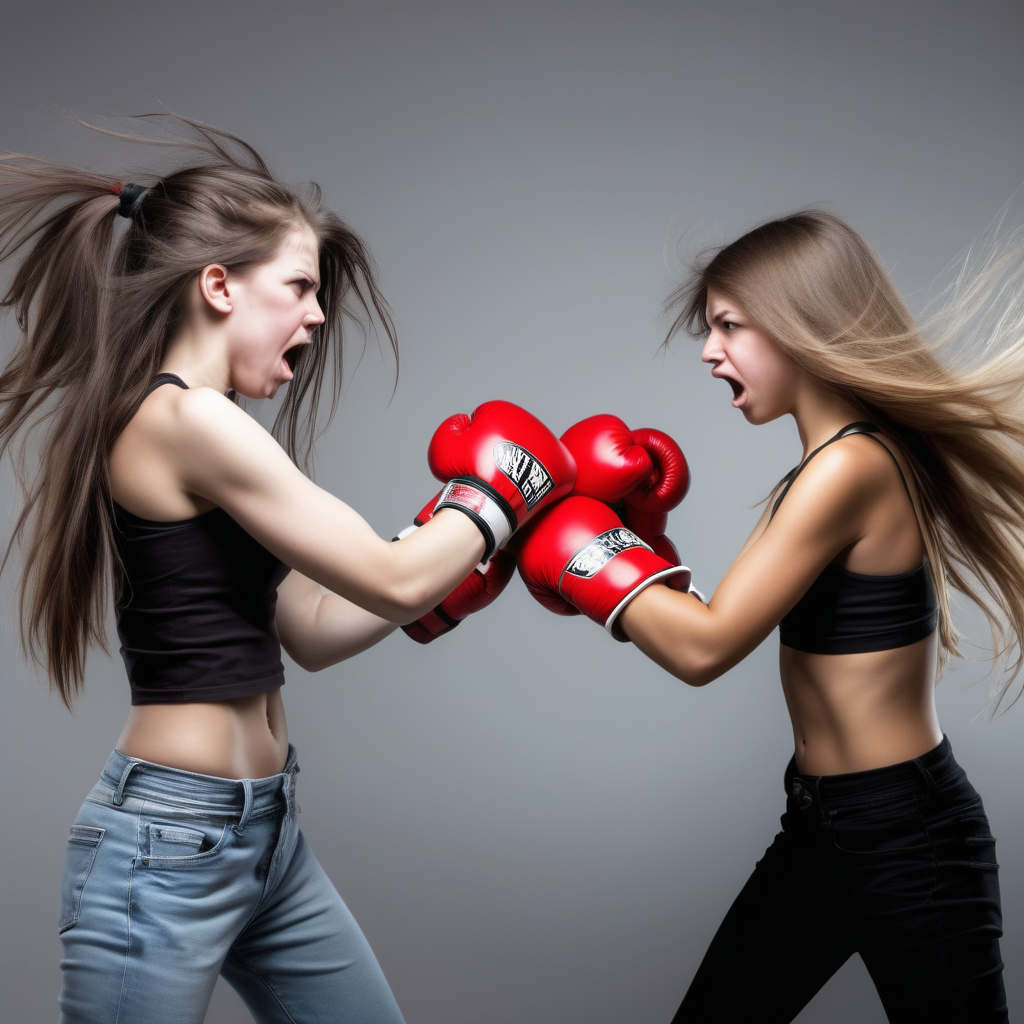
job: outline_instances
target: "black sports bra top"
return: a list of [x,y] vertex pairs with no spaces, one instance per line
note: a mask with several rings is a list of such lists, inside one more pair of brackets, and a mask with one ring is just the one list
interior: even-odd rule
[[[909,572],[886,577],[854,573],[830,563],[780,623],[780,642],[791,648],[809,653],[840,654],[887,650],[918,642],[933,633],[937,622],[937,605],[930,571],[926,563]],[[903,471],[890,449],[874,435],[879,429],[871,423],[857,422],[848,425],[812,452],[789,475],[785,486],[772,508],[773,516],[798,475],[812,458],[828,445],[853,434],[862,434],[879,444],[892,459],[912,507],[913,502]]]
[[[115,538],[124,571],[116,604],[117,627],[134,705],[222,700],[265,693],[285,683],[275,619],[277,588],[289,569],[252,537],[220,507],[190,519],[166,522],[146,520],[114,504]],[[151,382],[146,395],[165,383],[188,387],[175,375],[161,374]]]

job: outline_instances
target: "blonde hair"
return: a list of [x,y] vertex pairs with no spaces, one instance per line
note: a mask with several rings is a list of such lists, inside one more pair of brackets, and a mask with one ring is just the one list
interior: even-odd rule
[[949,297],[942,336],[928,344],[878,256],[858,233],[829,212],[807,210],[763,225],[699,259],[690,278],[668,298],[668,308],[678,311],[667,336],[683,330],[698,336],[707,333],[706,305],[709,286],[729,297],[799,365],[818,380],[856,403],[906,458],[918,487],[920,528],[936,586],[941,656],[958,655],[962,638],[951,621],[949,590],[959,591],[982,608],[992,631],[994,657],[1009,656],[1007,675],[993,702],[998,710],[1024,663],[1024,448],[1024,343],[1019,306],[1010,303],[990,324],[984,361],[972,370],[960,372],[938,357],[984,316],[994,297],[1006,304],[1005,273],[1013,254],[988,261],[984,271],[960,280]]

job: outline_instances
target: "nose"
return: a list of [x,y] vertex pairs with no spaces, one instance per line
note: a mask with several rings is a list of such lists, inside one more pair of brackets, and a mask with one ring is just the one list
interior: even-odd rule
[[307,326],[316,326],[325,322],[325,316],[316,297],[313,295],[312,306],[306,320]]
[[724,357],[724,353],[715,329],[711,328],[702,351],[701,360],[707,363],[714,363],[721,362]]

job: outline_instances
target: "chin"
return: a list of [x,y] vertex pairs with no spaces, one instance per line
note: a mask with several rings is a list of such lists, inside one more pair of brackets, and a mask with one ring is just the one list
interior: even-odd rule
[[272,399],[276,394],[280,386],[281,381],[273,381],[265,384],[245,383],[233,387],[234,392],[241,397],[254,400],[267,399]]
[[747,422],[753,425],[762,425],[773,421],[783,415],[783,411],[777,410],[766,410],[750,404],[746,404],[739,408]]

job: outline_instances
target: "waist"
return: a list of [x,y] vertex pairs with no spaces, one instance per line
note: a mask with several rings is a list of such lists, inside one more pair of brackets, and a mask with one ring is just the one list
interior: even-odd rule
[[288,755],[288,734],[283,702],[279,689],[266,694],[224,701],[133,706],[116,745],[118,750],[130,757],[193,773],[231,778],[271,776],[279,772]]
[[882,805],[905,797],[918,796],[926,799],[931,794],[948,794],[970,786],[965,773],[954,758],[948,737],[944,737],[937,746],[916,758],[883,767],[849,773],[819,776],[803,774],[798,771],[795,756],[790,761],[784,776],[784,782],[791,809],[805,812],[816,808],[824,813],[855,805],[875,804]]
[[92,796],[119,805],[133,799],[156,802],[166,808],[178,808],[193,815],[201,814],[216,818],[235,819],[243,816],[252,819],[279,812],[282,802],[294,801],[295,780],[299,770],[295,748],[289,745],[287,758],[281,771],[265,777],[234,779],[207,775],[175,768],[129,756],[115,749],[108,758]]

